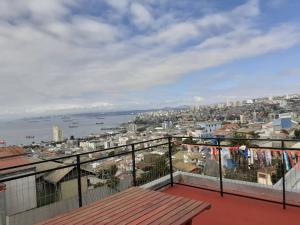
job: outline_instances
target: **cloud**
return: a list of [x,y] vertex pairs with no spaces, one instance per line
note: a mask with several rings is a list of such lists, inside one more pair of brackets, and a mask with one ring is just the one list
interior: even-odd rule
[[[233,61],[289,48],[296,45],[300,42],[300,30],[298,24],[287,23],[283,24],[274,24],[268,28],[262,27],[255,22],[262,12],[259,7],[258,1],[248,1],[244,4],[224,11],[217,11],[186,16],[186,11],[182,12],[179,7],[175,7],[180,1],[173,2],[171,9],[160,8],[157,10],[153,5],[158,4],[156,0],[133,1],[98,1],[99,8],[103,9],[103,13],[99,15],[79,11],[84,1],[54,0],[36,1],[2,0],[0,4],[0,73],[2,86],[0,90],[0,114],[17,114],[48,111],[52,109],[60,111],[62,108],[78,110],[85,108],[99,108],[99,110],[136,106],[136,102],[131,95],[138,95],[152,88],[176,83],[179,79],[193,72],[222,65]],[[109,12],[122,15],[120,21],[112,20],[107,14],[105,7],[109,7]],[[146,106],[149,99],[138,100]],[[168,5],[171,1],[165,0],[163,4]]]
[[151,14],[148,9],[144,6],[138,3],[133,3],[130,8],[131,13],[133,17],[133,22],[139,27],[144,28],[142,27],[146,27],[149,25],[153,22],[153,19]]
[[129,2],[131,1],[128,0],[106,0],[106,3],[112,7],[113,8],[120,12],[124,12],[127,8],[129,6]]
[[204,98],[201,96],[194,96],[193,99],[196,103],[199,103],[204,101]]

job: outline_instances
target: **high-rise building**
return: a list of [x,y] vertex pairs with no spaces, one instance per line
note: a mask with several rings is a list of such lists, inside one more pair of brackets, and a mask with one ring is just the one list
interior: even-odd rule
[[241,114],[240,117],[240,123],[246,123],[245,116]]
[[168,129],[172,128],[173,124],[172,121],[164,121],[162,124],[163,129]]
[[63,134],[63,130],[62,129],[61,130],[59,126],[55,125],[54,127],[53,125],[53,141],[56,142],[60,142],[64,140]]
[[138,132],[137,131],[137,125],[134,123],[130,123],[128,127],[129,132],[134,133]]
[[257,112],[255,110],[253,113],[253,121],[256,121],[257,119]]

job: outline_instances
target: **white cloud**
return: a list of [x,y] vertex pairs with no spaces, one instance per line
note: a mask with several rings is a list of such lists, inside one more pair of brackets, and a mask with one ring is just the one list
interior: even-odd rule
[[114,8],[115,9],[120,12],[123,12],[128,9],[129,3],[131,1],[127,0],[105,0],[107,4]]
[[195,103],[199,103],[204,101],[204,97],[200,96],[194,96],[193,99]]
[[133,22],[139,27],[144,28],[151,24],[153,21],[152,15],[151,14],[147,8],[141,4],[137,3],[132,3],[130,9],[133,18]]
[[[125,98],[126,94],[144,90],[160,85],[173,83],[179,78],[191,72],[221,65],[235,60],[258,55],[292,47],[300,42],[300,30],[297,25],[289,24],[274,25],[268,29],[262,29],[253,22],[260,12],[257,1],[250,1],[241,6],[226,12],[216,12],[197,18],[167,20],[169,23],[163,23],[159,20],[164,17],[154,19],[147,7],[139,3],[128,1],[119,2],[115,1],[110,4],[119,9],[130,7],[130,11],[127,20],[133,20],[139,28],[152,27],[142,32],[133,32],[128,26],[110,21],[101,16],[73,15],[67,4],[74,4],[70,1],[56,0],[52,3],[45,0],[45,4],[49,4],[49,11],[44,19],[36,19],[46,10],[46,5],[33,7],[19,0],[6,0],[0,2],[10,13],[0,15],[0,75],[2,84],[0,90],[0,114],[47,111],[51,109],[60,111],[62,108],[80,110],[96,106],[102,109],[120,107],[126,105],[130,106],[130,97]],[[19,19],[30,11],[30,17]]]

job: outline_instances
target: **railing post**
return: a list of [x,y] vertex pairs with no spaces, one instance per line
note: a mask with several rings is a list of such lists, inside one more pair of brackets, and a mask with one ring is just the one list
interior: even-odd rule
[[131,145],[132,161],[132,170],[133,182],[133,186],[137,186],[136,175],[136,170],[135,155],[135,145],[133,144]]
[[173,179],[173,173],[172,158],[172,137],[170,136],[168,136],[168,149],[169,157],[170,173],[170,181],[172,188],[174,184]]
[[80,160],[80,155],[78,155],[76,156],[77,166],[76,164],[77,172],[77,180],[78,186],[77,184],[78,188],[78,195],[79,207],[82,207],[82,197],[81,182],[81,175]]
[[222,166],[221,153],[220,140],[218,137],[217,142],[218,146],[219,160],[219,171],[220,187],[220,192],[222,198],[223,196],[223,187],[222,172]]
[[284,152],[285,154],[284,147],[284,141],[281,141],[282,155],[282,166],[281,164],[282,170],[282,188],[283,200],[282,198],[283,209],[286,209],[286,198],[285,183],[285,161]]

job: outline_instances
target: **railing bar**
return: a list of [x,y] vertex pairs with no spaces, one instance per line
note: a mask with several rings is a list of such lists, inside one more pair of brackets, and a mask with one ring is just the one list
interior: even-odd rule
[[164,142],[166,143],[163,143],[156,145],[151,146],[143,148],[140,148],[134,151],[136,152],[149,149],[161,146],[169,144],[167,143],[169,142]]
[[172,157],[172,137],[170,137],[172,136],[168,137],[168,146],[169,158],[170,174],[170,181],[172,188],[174,183],[173,180],[173,172]]
[[[285,159],[284,155],[285,153],[283,150],[282,155],[282,188],[283,200],[282,198],[283,209],[286,209],[286,198],[285,183]],[[283,149],[284,147],[284,141],[281,141],[281,145]]]
[[222,166],[221,153],[221,149],[222,149],[220,145],[220,139],[217,139],[218,146],[219,158],[219,171],[220,187],[220,193],[222,198],[223,196],[223,186],[222,171]]
[[134,144],[130,145],[132,146],[132,170],[133,182],[133,186],[137,186],[136,177],[136,170],[135,155],[135,146]]
[[79,207],[82,207],[82,197],[81,182],[81,174],[80,161],[80,157],[78,154],[76,157],[76,162],[77,166],[76,164],[77,172],[77,179],[78,195],[78,201]]
[[[274,147],[268,147],[260,146],[262,147],[252,146],[246,146],[249,148],[258,149],[275,150],[287,150],[296,151],[300,151],[300,148],[290,148]],[[201,146],[214,147],[218,147],[219,145],[211,144],[199,143],[196,143],[192,144],[181,144],[184,145],[190,145]],[[221,148],[222,147],[235,147],[237,146],[229,145],[220,145]]]
[[[227,137],[225,138],[220,138],[221,141],[232,140],[245,140],[262,141],[279,141],[277,142],[282,141],[293,141],[300,142],[300,139],[270,139],[266,138],[262,139],[258,138],[233,138]],[[214,140],[217,138],[215,137],[192,137],[196,139],[210,140]],[[191,136],[173,136],[173,138],[191,138]]]

